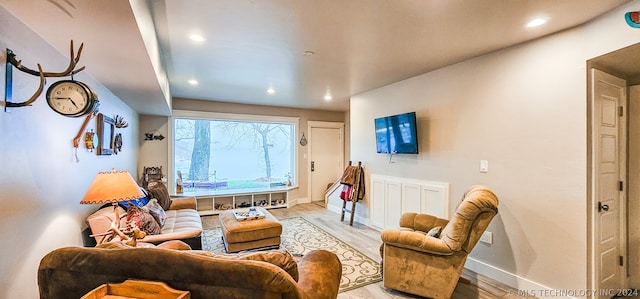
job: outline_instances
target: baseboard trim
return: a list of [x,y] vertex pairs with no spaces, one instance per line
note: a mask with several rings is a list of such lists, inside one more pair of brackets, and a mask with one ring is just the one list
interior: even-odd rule
[[[342,207],[337,206],[333,205],[329,205],[328,204],[327,209],[328,210],[335,213],[339,215],[341,215],[342,211]],[[356,214],[354,217],[354,222],[357,222],[368,226],[368,219],[360,216]],[[345,221],[349,221],[346,219],[349,219],[350,215],[349,213],[345,213]]]
[[311,203],[311,200],[309,198],[305,197],[301,198],[294,199],[297,201],[297,204],[310,203]]
[[533,281],[517,275],[498,268],[488,264],[469,257],[464,267],[474,272],[488,277],[502,283],[515,289],[521,294],[518,295],[527,295],[534,296],[541,299],[562,298],[567,298],[576,299],[576,297],[568,296],[565,294],[571,294],[571,291],[556,290]]

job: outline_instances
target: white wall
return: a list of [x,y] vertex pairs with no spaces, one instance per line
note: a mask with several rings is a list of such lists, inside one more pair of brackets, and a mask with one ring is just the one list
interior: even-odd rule
[[[640,1],[629,4],[587,25],[493,53],[354,96],[351,100],[351,159],[363,161],[367,175],[376,174],[446,182],[451,184],[451,210],[455,207],[465,189],[474,184],[484,184],[492,188],[500,198],[500,212],[488,229],[493,232],[494,245],[478,244],[471,255],[477,270],[519,288],[587,289],[587,78],[586,61],[591,58],[640,41],[640,31],[624,25],[623,12],[639,9]],[[420,148],[420,155],[396,155],[390,165],[387,156],[375,154],[373,118],[410,111],[417,111]],[[479,173],[479,160],[489,160],[489,173]],[[367,219],[369,201],[365,200],[357,213]]]
[[[75,162],[72,142],[85,118],[68,118],[57,114],[50,109],[43,94],[30,107],[14,108],[8,113],[0,111],[0,298],[38,298],[37,269],[41,258],[48,252],[58,247],[83,245],[81,231],[86,227],[85,218],[98,207],[94,205],[80,205],[80,201],[98,171],[107,171],[113,168],[121,170],[125,169],[136,175],[138,115],[90,76],[92,65],[86,65],[86,70],[76,75],[75,79],[86,83],[94,89],[100,100],[100,112],[112,117],[118,114],[129,123],[129,128],[116,130],[123,135],[123,151],[117,155],[98,156],[85,150],[81,147],[78,152],[80,162]],[[0,6],[0,93],[4,95],[6,48],[11,49],[26,66],[35,69],[38,62],[46,71],[59,71],[65,69],[69,61],[68,53],[63,54],[57,51]],[[13,102],[22,102],[29,98],[38,87],[39,78],[13,70]],[[94,118],[87,127],[95,130],[96,124]],[[52,83],[58,78],[49,78],[45,90]],[[92,45],[85,45],[84,51],[91,51]]]

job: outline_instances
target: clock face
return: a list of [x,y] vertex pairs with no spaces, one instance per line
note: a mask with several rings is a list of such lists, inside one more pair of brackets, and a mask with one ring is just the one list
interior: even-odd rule
[[90,89],[87,85],[78,81],[68,80],[63,80],[55,83],[49,88],[46,95],[49,106],[58,113],[65,116],[78,117],[92,112],[96,104],[95,94]]

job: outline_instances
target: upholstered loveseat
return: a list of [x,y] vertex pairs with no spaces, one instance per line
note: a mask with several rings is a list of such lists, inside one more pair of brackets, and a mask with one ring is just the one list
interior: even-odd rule
[[207,298],[248,298],[304,298],[311,299],[336,298],[342,273],[341,263],[335,254],[324,250],[318,250],[307,253],[297,264],[288,252],[283,250],[271,252],[254,253],[241,257],[231,257],[216,255],[207,252],[187,250],[187,251],[158,248],[121,248],[115,249],[68,247],[54,250],[46,255],[41,261],[38,271],[38,284],[41,299],[56,299],[79,298],[93,289],[105,283],[120,283],[129,279],[163,282],[173,289],[189,291],[192,299]]
[[[202,249],[201,235],[202,231],[202,222],[199,214],[197,211],[197,203],[194,197],[171,199],[165,186],[160,183],[148,186],[147,190],[149,198],[156,199],[166,215],[159,233],[153,234],[148,234],[143,238],[138,241],[156,244],[172,240],[180,240],[186,242],[192,249]],[[108,231],[115,217],[114,208],[110,205],[102,208],[87,217],[87,222],[95,239],[98,244],[102,243],[105,236],[102,234]],[[127,226],[127,212],[123,207],[118,206],[120,221],[119,219],[120,227],[123,228]],[[119,241],[116,237],[115,241]]]

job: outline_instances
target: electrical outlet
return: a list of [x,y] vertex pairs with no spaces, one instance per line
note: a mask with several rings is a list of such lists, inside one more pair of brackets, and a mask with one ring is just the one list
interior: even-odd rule
[[492,232],[484,232],[481,237],[480,240],[480,241],[484,243],[491,244],[493,243],[493,237]]

